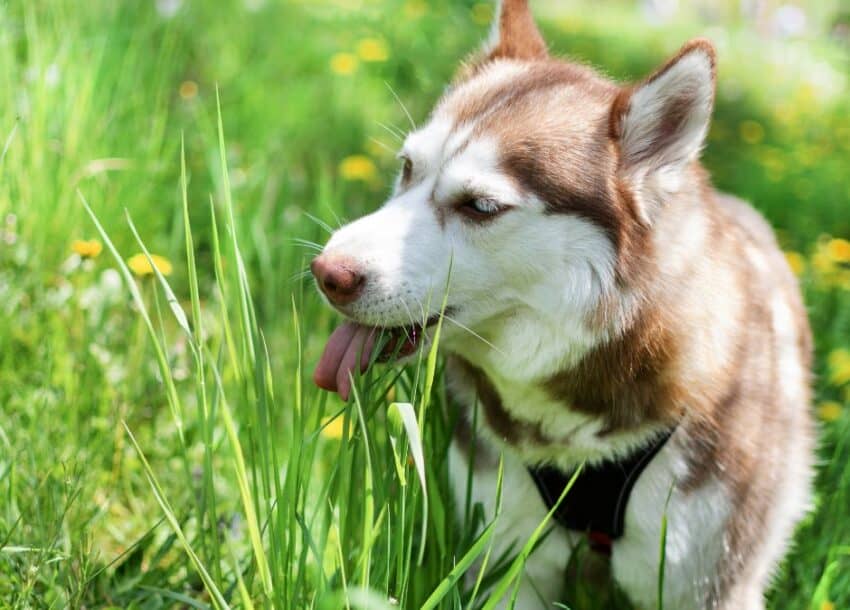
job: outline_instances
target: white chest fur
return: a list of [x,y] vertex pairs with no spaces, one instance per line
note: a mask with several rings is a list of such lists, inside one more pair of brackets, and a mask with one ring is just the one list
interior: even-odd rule
[[715,479],[711,479],[696,490],[687,492],[675,485],[687,476],[687,466],[675,434],[644,471],[632,491],[627,508],[624,536],[613,544],[612,571],[616,581],[639,607],[658,608],[658,578],[661,562],[662,523],[666,516],[667,525],[664,572],[664,607],[686,610],[706,607],[705,602],[710,593],[709,575],[716,573],[716,566],[728,545],[726,524],[731,510],[729,496],[724,487]]

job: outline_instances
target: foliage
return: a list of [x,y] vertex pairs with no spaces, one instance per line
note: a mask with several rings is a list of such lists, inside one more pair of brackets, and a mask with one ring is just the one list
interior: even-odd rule
[[[450,498],[445,454],[454,415],[444,397],[439,360],[400,369],[377,367],[358,380],[356,396],[348,405],[315,389],[308,378],[333,321],[304,275],[307,263],[331,228],[378,205],[395,168],[394,150],[410,119],[422,121],[461,58],[486,35],[490,6],[449,0],[381,0],[266,3],[260,0],[189,3],[176,0],[136,3],[54,1],[49,3],[11,1],[0,7],[0,380],[0,599],[19,607],[385,607],[461,607],[484,602],[488,590],[504,588],[517,569],[512,557],[489,556],[490,528],[471,506],[458,524]],[[740,23],[706,28],[692,18],[648,27],[639,12],[617,3],[588,12],[572,5],[543,19],[552,47],[629,80],[647,73],[689,36],[707,33],[717,41],[721,59],[717,111],[705,157],[718,187],[752,199],[774,224],[805,287],[816,336],[816,387],[822,431],[816,502],[771,593],[770,608],[850,607],[850,409],[850,245],[850,179],[850,91],[846,82],[847,50],[840,41],[765,39]],[[419,410],[428,401],[427,417],[420,420],[427,486],[421,488],[406,427],[386,424],[391,403],[409,403]],[[486,558],[488,571],[478,584],[460,579],[458,568]],[[571,587],[577,608],[603,603],[603,594]],[[427,518],[427,545],[420,547],[422,518]],[[99,234],[79,195],[103,228]]]

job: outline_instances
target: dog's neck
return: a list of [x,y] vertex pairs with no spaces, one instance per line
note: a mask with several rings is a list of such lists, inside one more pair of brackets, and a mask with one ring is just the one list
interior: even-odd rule
[[589,327],[584,321],[571,319],[557,318],[550,314],[524,307],[494,317],[475,327],[475,337],[463,331],[453,333],[444,345],[448,352],[457,354],[489,375],[517,385],[536,385],[553,374],[573,366],[602,339],[602,335]]

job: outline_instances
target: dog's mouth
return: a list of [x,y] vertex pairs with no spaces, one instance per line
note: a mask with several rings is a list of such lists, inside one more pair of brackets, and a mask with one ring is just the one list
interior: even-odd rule
[[[320,388],[330,391],[338,392],[343,399],[347,400],[351,390],[351,376],[359,367],[359,372],[365,373],[373,359],[382,362],[413,355],[421,345],[425,336],[425,330],[438,322],[440,318],[440,313],[429,317],[425,324],[417,324],[388,328],[364,325],[349,320],[340,325],[330,336],[314,373],[314,381]],[[380,349],[379,353],[375,354],[376,349]]]

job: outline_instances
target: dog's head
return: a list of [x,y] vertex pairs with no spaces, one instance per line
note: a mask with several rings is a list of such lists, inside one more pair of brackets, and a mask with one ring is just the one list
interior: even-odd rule
[[[398,153],[401,169],[391,197],[379,210],[337,230],[311,268],[329,302],[350,319],[370,327],[405,327],[432,319],[440,310],[445,293],[452,321],[475,331],[524,309],[567,321],[586,321],[597,312],[606,298],[628,286],[629,273],[648,246],[654,214],[681,185],[700,149],[707,130],[714,94],[715,53],[709,42],[693,40],[650,78],[634,87],[621,87],[585,67],[551,58],[525,0],[503,0],[485,50],[464,66],[426,123],[408,135]],[[450,324],[444,339],[453,340]]]

